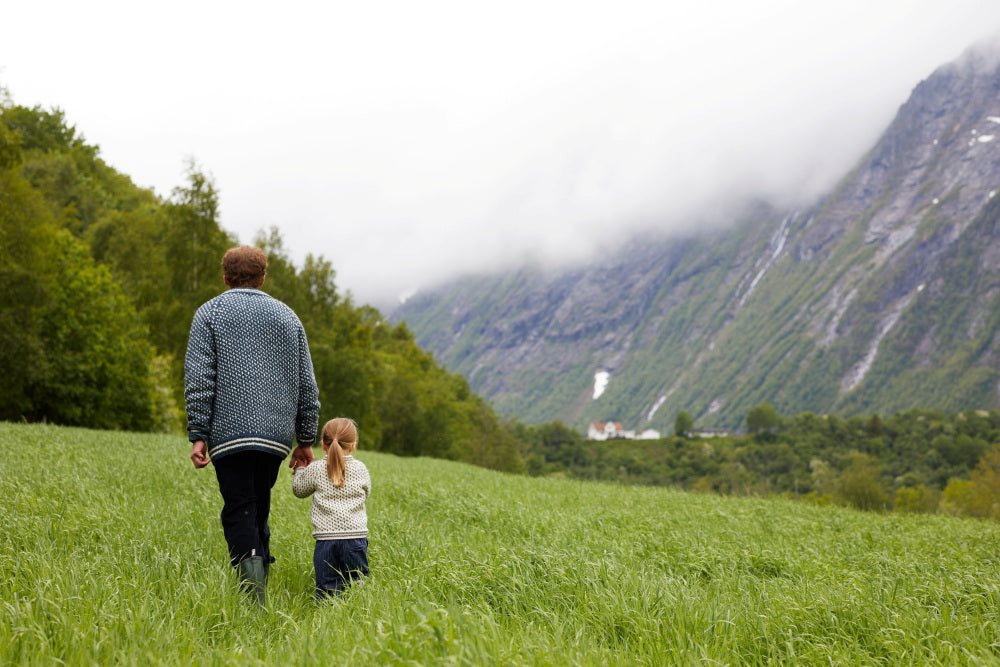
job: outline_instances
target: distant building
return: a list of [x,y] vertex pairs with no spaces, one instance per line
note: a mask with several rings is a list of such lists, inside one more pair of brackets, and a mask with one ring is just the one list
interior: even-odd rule
[[620,422],[610,421],[590,423],[586,439],[593,440],[632,439],[660,439],[660,432],[653,429],[646,429],[637,435],[635,430],[625,430]]
[[710,428],[698,428],[690,430],[690,436],[695,437],[707,438],[708,437],[716,437],[729,436],[728,432],[722,429]]
[[607,421],[609,422],[601,422],[591,423],[588,429],[587,438],[593,440],[624,439],[628,437],[627,433],[620,422]]

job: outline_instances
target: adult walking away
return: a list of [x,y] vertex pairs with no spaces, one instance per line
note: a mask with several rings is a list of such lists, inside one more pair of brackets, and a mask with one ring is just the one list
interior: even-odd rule
[[197,469],[213,463],[223,501],[221,521],[232,564],[238,571],[242,585],[258,603],[263,604],[269,567],[274,560],[270,552],[268,520],[271,492],[283,460],[291,453],[290,468],[311,463],[318,422],[319,400],[310,353],[302,323],[291,308],[260,290],[266,275],[267,257],[261,249],[245,246],[229,249],[221,260],[226,291],[201,306],[193,318],[185,361],[185,394],[192,462]]

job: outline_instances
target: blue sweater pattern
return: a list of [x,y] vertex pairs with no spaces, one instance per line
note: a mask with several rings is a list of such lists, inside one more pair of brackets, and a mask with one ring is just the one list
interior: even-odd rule
[[218,459],[233,452],[255,450],[287,456],[295,444],[311,446],[315,443],[319,408],[318,391],[306,336],[299,318],[287,305],[259,290],[248,288],[233,288],[204,304],[197,310],[192,323],[185,361],[185,392],[189,441],[205,440],[210,458]]

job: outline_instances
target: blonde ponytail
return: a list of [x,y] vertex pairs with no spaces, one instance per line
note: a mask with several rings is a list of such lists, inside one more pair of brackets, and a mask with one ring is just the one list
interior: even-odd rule
[[344,486],[346,474],[346,465],[345,456],[352,453],[356,449],[358,437],[356,423],[351,419],[344,417],[332,419],[325,424],[322,433],[322,441],[326,450],[327,460],[327,474],[335,487]]

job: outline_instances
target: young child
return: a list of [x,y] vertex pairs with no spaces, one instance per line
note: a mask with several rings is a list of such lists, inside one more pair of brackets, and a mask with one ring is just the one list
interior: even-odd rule
[[328,421],[322,429],[322,447],[327,456],[308,465],[296,466],[293,475],[293,492],[296,497],[303,498],[313,495],[311,514],[315,542],[314,557],[316,600],[342,594],[347,584],[368,575],[369,569],[367,556],[368,534],[365,501],[370,494],[371,486],[369,473],[365,465],[353,457],[358,441],[357,425],[352,419],[340,417]]

